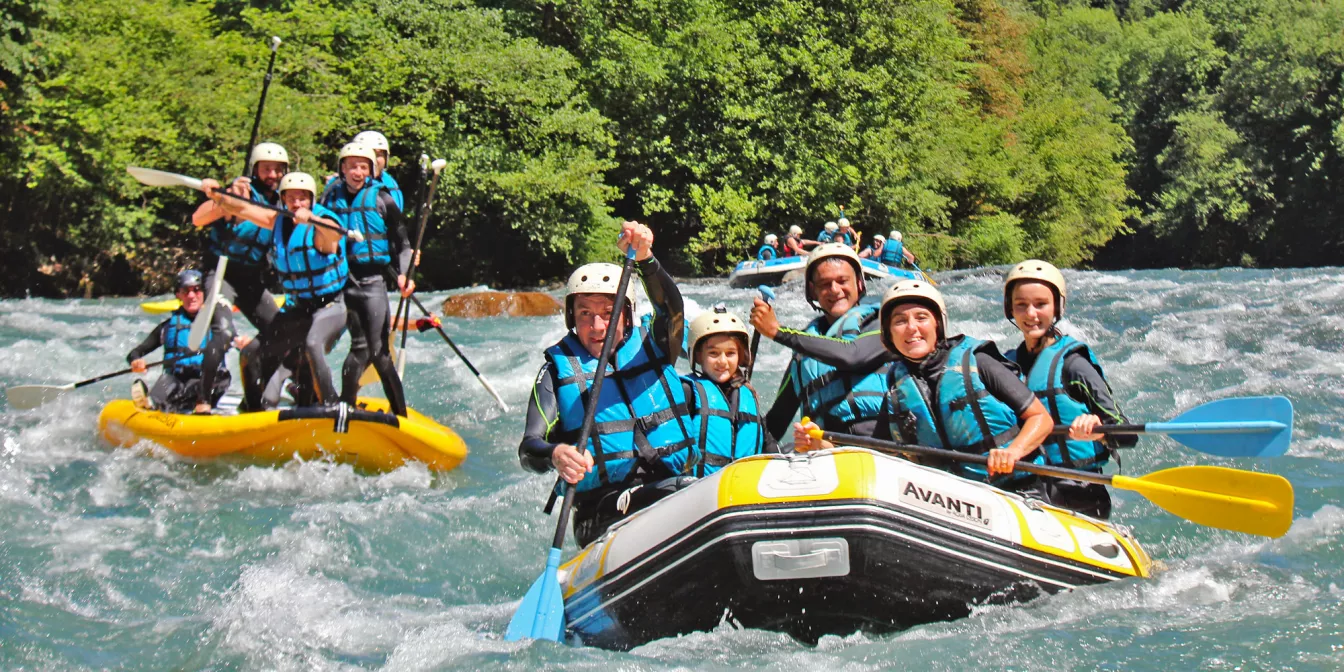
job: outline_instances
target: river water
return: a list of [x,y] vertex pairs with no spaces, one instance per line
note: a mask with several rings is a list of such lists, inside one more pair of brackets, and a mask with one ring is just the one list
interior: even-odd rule
[[[321,461],[270,466],[228,461],[193,463],[147,444],[129,450],[108,448],[95,435],[100,405],[127,393],[128,377],[77,391],[36,411],[0,411],[0,669],[622,669],[981,669],[1332,670],[1344,668],[1344,390],[1344,269],[1069,273],[1071,330],[1092,343],[1131,419],[1157,421],[1202,402],[1230,396],[1280,394],[1292,398],[1297,412],[1293,447],[1285,458],[1225,460],[1191,452],[1163,438],[1145,438],[1123,457],[1124,472],[1136,475],[1183,464],[1214,464],[1281,473],[1296,487],[1295,523],[1286,537],[1274,541],[1206,528],[1174,518],[1132,493],[1117,492],[1115,519],[1131,528],[1162,567],[1153,578],[1092,587],[886,636],[829,637],[813,648],[765,631],[720,629],[656,642],[627,653],[503,641],[502,634],[520,596],[541,571],[554,522],[539,511],[552,479],[521,472],[515,455],[523,411],[543,349],[564,334],[561,317],[446,321],[444,326],[515,410],[504,414],[433,333],[413,336],[406,382],[411,405],[461,432],[473,451],[461,469],[443,475],[413,465],[380,476]],[[158,322],[131,300],[69,301],[0,301],[0,384],[65,383],[124,367],[124,354]],[[944,284],[955,330],[1016,346],[1016,332],[1002,317],[997,277],[971,276]],[[704,280],[683,285],[695,307],[723,301],[745,312],[751,292]],[[767,341],[757,368],[760,390],[774,390],[788,353]],[[810,315],[797,286],[784,286],[778,299],[783,322],[801,327]]]

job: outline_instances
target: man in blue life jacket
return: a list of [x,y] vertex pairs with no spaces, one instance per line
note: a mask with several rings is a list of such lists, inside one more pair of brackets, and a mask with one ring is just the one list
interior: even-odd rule
[[352,405],[356,403],[362,374],[370,363],[376,369],[393,414],[406,416],[405,392],[389,351],[390,320],[387,285],[384,275],[393,265],[397,287],[405,297],[414,292],[414,283],[407,278],[413,253],[401,210],[385,186],[373,178],[376,153],[363,145],[351,143],[344,146],[338,155],[340,176],[326,188],[320,199],[321,204],[334,213],[344,228],[359,231],[364,241],[346,243],[349,275],[344,291],[348,325],[351,335],[351,349],[343,365],[341,400]]
[[836,222],[837,226],[837,230],[833,238],[832,242],[842,243],[848,246],[852,249],[856,247],[858,243],[858,236],[851,226],[850,221],[842,215]]
[[839,228],[836,222],[830,221],[825,223],[822,231],[818,234],[817,239],[818,244],[823,244],[836,242],[836,238]]
[[[230,386],[231,378],[222,358],[214,365],[218,368],[210,378],[210,387],[203,387],[204,353],[188,348],[188,337],[193,319],[204,304],[203,279],[199,271],[188,269],[178,274],[175,295],[183,305],[175,310],[126,356],[133,372],[142,374],[148,371],[144,356],[160,347],[164,349],[165,370],[151,390],[146,391],[144,381],[137,379],[132,386],[132,398],[139,407],[174,413],[192,412],[208,414]],[[234,336],[230,311],[216,311],[216,321],[222,328],[210,332],[210,339],[219,338],[222,331],[227,339],[222,349],[226,352]],[[246,342],[239,338],[238,346]]]
[[895,268],[902,268],[908,263],[914,264],[915,257],[903,244],[903,237],[901,232],[892,230],[877,258],[882,264]]
[[[214,201],[208,200],[193,213],[192,222],[195,227],[209,227],[209,241],[202,265],[205,287],[212,286],[219,257],[227,257],[228,261],[220,293],[227,302],[238,309],[259,332],[264,331],[278,313],[275,298],[268,289],[270,278],[267,257],[271,247],[271,232],[249,220],[228,214]],[[264,142],[256,145],[250,153],[248,175],[236,178],[228,188],[229,192],[257,203],[274,206],[279,204],[278,187],[289,166],[288,152],[278,143]],[[217,331],[203,351],[204,361],[202,367],[204,389],[212,389],[214,372],[222,367],[231,336],[220,332],[220,324],[217,319],[211,328]],[[216,309],[215,315],[231,311]]]
[[404,197],[403,192],[396,179],[386,171],[390,152],[390,143],[383,133],[371,130],[358,133],[350,142],[363,145],[374,151],[376,158],[374,169],[374,178],[382,184],[391,194],[399,209],[405,212]]
[[[250,204],[226,199],[211,191],[215,185],[212,180],[202,180],[207,193],[224,208],[273,231],[272,264],[287,294],[287,300],[283,310],[261,337],[242,351],[241,359],[247,407],[255,409],[273,408],[278,404],[283,382],[292,372],[280,364],[291,350],[300,349],[306,388],[316,393],[316,403],[336,404],[338,396],[325,355],[346,327],[347,319],[343,291],[348,278],[345,237],[339,231],[312,225],[312,218],[322,218],[331,223],[338,219],[334,213],[316,202],[317,188],[313,177],[305,173],[293,172],[286,175],[280,183],[282,202],[292,216],[262,210]],[[276,384],[262,386],[278,373]]]
[[805,291],[809,305],[822,313],[801,331],[780,326],[772,306],[757,298],[749,320],[760,334],[795,352],[773,404],[766,416],[767,431],[778,440],[789,430],[790,422],[799,409],[827,431],[870,435],[881,409],[886,386],[884,377],[892,357],[882,344],[877,305],[859,305],[866,289],[858,255],[843,242],[819,245],[808,256]]
[[764,238],[763,244],[759,249],[757,255],[757,259],[763,261],[767,261],[775,259],[780,256],[780,252],[777,234],[767,234]]
[[869,245],[859,252],[860,259],[868,259],[879,260],[885,246],[886,238],[880,234],[876,234],[871,239]]
[[[652,255],[653,234],[645,224],[624,222],[620,247],[635,246],[638,274],[654,312],[635,325],[633,278],[627,293],[628,302],[622,315],[612,315],[622,267],[605,263],[582,265],[570,275],[566,289],[566,336],[545,351],[545,359],[534,384],[519,455],[523,468],[540,474],[555,469],[565,482],[577,485],[573,529],[578,546],[588,545],[613,523],[654,499],[628,496],[642,485],[673,481],[699,464],[699,457],[692,454],[694,442],[685,392],[674,365],[682,350],[685,325],[682,299],[675,282]],[[595,420],[587,446],[576,446],[609,321],[616,320],[617,343],[597,403]]]

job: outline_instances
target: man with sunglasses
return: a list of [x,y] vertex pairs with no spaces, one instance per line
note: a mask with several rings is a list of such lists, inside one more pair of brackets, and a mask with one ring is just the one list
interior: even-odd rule
[[[162,346],[164,350],[165,371],[148,392],[143,380],[137,379],[132,385],[132,397],[136,404],[144,408],[176,413],[191,412],[208,415],[230,386],[231,378],[222,356],[216,369],[203,371],[204,350],[209,347],[209,340],[196,352],[187,347],[192,322],[204,303],[203,278],[198,270],[185,270],[178,274],[175,295],[183,305],[173,312],[126,356],[134,373],[146,373],[147,367],[144,356]],[[230,312],[226,310],[216,310],[210,334],[210,340],[223,337],[232,339],[240,347]]]

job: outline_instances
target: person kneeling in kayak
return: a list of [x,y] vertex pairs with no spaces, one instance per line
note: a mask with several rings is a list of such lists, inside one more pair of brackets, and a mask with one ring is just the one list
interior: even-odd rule
[[[1012,469],[1018,460],[1042,463],[1038,447],[1054,427],[1048,412],[992,343],[961,335],[946,337],[948,318],[942,294],[923,280],[904,280],[886,292],[881,309],[881,342],[898,357],[887,374],[887,392],[873,437],[988,456],[988,467],[963,463],[935,465],[972,480],[987,481],[1004,489],[1023,490],[1035,485],[1036,477]],[[795,424],[795,444],[811,450],[830,445],[807,434],[817,426],[812,422]]]
[[[1100,435],[1093,430],[1100,425],[1129,423],[1118,406],[1101,366],[1086,344],[1059,331],[1058,325],[1066,306],[1067,287],[1064,277],[1056,267],[1044,261],[1028,260],[1015,266],[1006,277],[1004,284],[1004,314],[1023,334],[1024,342],[1005,355],[1022,369],[1025,383],[1044,403],[1054,422],[1071,426],[1068,436],[1051,437],[1042,446],[1046,464],[1101,473],[1112,451],[1109,442],[1121,447],[1133,447],[1137,442],[1137,435]],[[1043,479],[1040,485],[1042,500],[1101,519],[1109,518],[1111,506],[1109,492],[1105,486],[1069,480]]]
[[[575,485],[574,534],[580,548],[597,538],[612,524],[647,502],[620,502],[623,491],[681,476],[684,466],[699,459],[685,454],[694,449],[684,390],[674,366],[682,348],[685,323],[682,298],[675,282],[652,255],[653,233],[644,224],[624,222],[620,247],[635,246],[638,272],[655,311],[635,327],[633,283],[628,287],[626,308],[621,315],[612,315],[621,272],[620,266],[603,263],[583,265],[573,272],[567,281],[565,315],[568,334],[545,352],[545,360],[536,378],[518,456],[523,467],[540,474],[554,468],[565,482]],[[618,339],[596,406],[595,419],[588,444],[580,448],[572,444],[580,434],[591,387],[610,320],[617,320],[614,337]]]
[[696,439],[700,462],[685,469],[698,478],[712,474],[735,460],[758,454],[780,452],[775,439],[766,431],[757,395],[746,379],[751,357],[747,346],[748,334],[745,324],[721,304],[701,313],[690,325],[691,374],[682,377],[687,397],[691,402],[692,434]]
[[[198,270],[184,270],[177,275],[175,295],[182,304],[126,356],[133,372],[142,374],[148,371],[144,356],[162,346],[164,350],[165,371],[148,392],[142,380],[135,380],[131,396],[138,406],[174,413],[191,412],[208,415],[230,386],[231,378],[222,356],[218,360],[218,368],[209,379],[210,387],[206,388],[202,368],[205,349],[210,347],[210,341],[217,338],[232,338],[235,345],[243,345],[246,341],[235,335],[230,310],[216,310],[208,337],[201,350],[193,351],[187,345],[192,323],[204,303],[203,276]],[[220,349],[227,352],[227,344]]]

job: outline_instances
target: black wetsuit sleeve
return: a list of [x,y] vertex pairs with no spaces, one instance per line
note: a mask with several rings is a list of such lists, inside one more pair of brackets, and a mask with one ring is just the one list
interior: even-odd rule
[[1008,405],[1020,418],[1036,398],[1034,394],[1019,377],[1016,371],[1005,362],[991,354],[982,351],[975,354],[980,377],[987,391],[993,396]]
[[853,340],[841,340],[781,327],[773,341],[800,354],[841,370],[848,371],[864,370],[872,368],[874,364],[891,359],[891,355],[882,344],[878,318],[876,313],[862,324],[860,335]]
[[165,321],[156,326],[146,337],[143,341],[130,351],[126,358],[128,363],[141,358],[159,348],[162,344],[161,336],[167,321]]
[[414,254],[408,235],[405,216],[389,192],[384,187],[378,194],[379,203],[383,210],[390,243],[393,249],[394,272],[399,275],[408,275]]
[[[1116,403],[1109,385],[1098,369],[1082,353],[1072,352],[1065,356],[1063,364],[1063,377],[1066,390],[1070,397],[1085,405],[1091,413],[1100,417],[1103,424],[1128,424],[1128,420]],[[1129,448],[1137,445],[1138,435],[1108,435],[1107,440],[1117,446]]]
[[635,266],[645,291],[654,309],[653,316],[652,334],[659,350],[667,355],[666,363],[674,366],[681,355],[685,325],[684,302],[676,283],[654,256],[642,261],[636,262]]
[[781,440],[789,431],[793,418],[801,404],[799,397],[795,394],[791,380],[794,368],[791,364],[786,371],[775,399],[765,418],[766,432],[777,441]]
[[551,441],[551,431],[558,420],[558,403],[555,391],[554,373],[548,362],[541,367],[535,382],[527,410],[524,435],[518,450],[521,464],[525,469],[538,473],[544,473],[552,469],[551,455],[558,443]]

